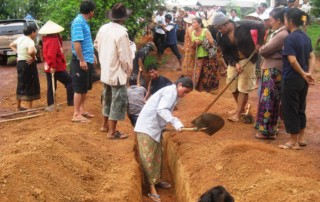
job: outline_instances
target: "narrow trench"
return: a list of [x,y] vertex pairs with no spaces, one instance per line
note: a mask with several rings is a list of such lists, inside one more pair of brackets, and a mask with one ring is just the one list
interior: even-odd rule
[[[161,180],[168,182],[173,186],[169,189],[163,189],[157,188],[157,191],[161,198],[161,202],[176,202],[177,200],[175,193],[175,187],[174,183],[168,164],[167,152],[166,150],[167,146],[167,142],[163,140],[163,146],[162,144],[163,150],[163,158],[161,176]],[[148,198],[147,194],[149,193],[149,187],[145,181],[141,167],[140,168],[141,176],[142,183],[141,181],[142,187],[142,202],[151,202],[152,200]],[[138,151],[138,148],[135,149],[136,153],[136,160],[140,163]]]

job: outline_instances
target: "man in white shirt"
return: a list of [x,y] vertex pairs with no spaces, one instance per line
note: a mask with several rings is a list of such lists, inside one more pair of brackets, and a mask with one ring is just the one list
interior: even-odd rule
[[230,10],[230,14],[229,18],[235,22],[238,21],[240,21],[240,19],[237,15],[237,10],[236,9],[232,9]]
[[157,52],[159,56],[161,53],[161,48],[162,48],[164,43],[165,43],[166,34],[164,30],[161,27],[161,25],[165,25],[166,23],[165,21],[164,8],[160,8],[158,11],[157,17],[156,15],[154,22],[156,23],[154,38],[154,40],[153,40],[157,48]]
[[129,40],[126,28],[122,25],[127,17],[131,14],[131,11],[127,9],[122,3],[118,3],[113,6],[112,10],[107,13],[107,17],[113,21],[104,25],[99,30],[94,45],[99,54],[99,60],[101,64],[101,81],[104,85],[102,96],[102,113],[104,118],[102,126],[100,130],[108,132],[107,138],[112,139],[123,139],[128,137],[127,135],[123,134],[116,130],[117,121],[125,118],[128,103],[127,96],[127,89],[126,84],[128,76],[131,74],[133,67],[133,58]]

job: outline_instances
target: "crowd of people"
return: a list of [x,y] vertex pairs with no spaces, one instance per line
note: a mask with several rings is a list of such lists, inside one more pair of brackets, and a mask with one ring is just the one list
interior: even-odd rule
[[[102,99],[102,110],[103,121],[100,130],[107,133],[108,139],[124,139],[129,137],[117,130],[117,121],[124,120],[127,113],[136,133],[140,160],[147,181],[150,186],[149,197],[156,202],[161,200],[156,188],[171,188],[168,182],[160,181],[162,148],[162,133],[168,122],[179,132],[185,125],[171,114],[178,100],[193,90],[212,93],[219,89],[219,81],[224,74],[237,106],[235,110],[230,111],[229,122],[239,122],[245,110],[250,92],[256,89],[258,75],[258,87],[257,114],[254,126],[257,132],[255,137],[259,139],[275,139],[278,132],[279,120],[283,120],[286,132],[290,135],[290,141],[278,146],[283,149],[300,149],[307,144],[305,140],[306,116],[306,99],[309,85],[313,85],[315,81],[312,75],[316,63],[310,39],[301,28],[306,24],[309,18],[306,12],[298,8],[280,7],[270,9],[264,4],[260,4],[255,14],[248,16],[261,18],[250,20],[240,20],[235,9],[230,10],[230,17],[223,9],[217,10],[213,8],[210,12],[200,9],[195,13],[180,9],[167,14],[161,7],[154,20],[153,39],[160,58],[168,46],[180,62],[176,69],[181,71],[181,77],[174,83],[157,72],[157,64],[151,64],[145,67],[150,81],[141,86],[141,69],[137,70],[137,76],[132,74],[134,57],[141,57],[132,50],[132,43],[123,22],[133,13],[121,3],[116,3],[106,15],[110,22],[101,26],[93,42],[88,21],[94,17],[95,3],[90,0],[83,0],[80,6],[80,13],[71,23],[72,56],[70,63],[70,75],[66,70],[66,60],[63,53],[60,33],[64,28],[49,20],[39,31],[43,35],[44,68],[47,80],[47,101],[49,106],[54,103],[56,81],[60,81],[66,88],[68,105],[74,106],[73,122],[87,123],[96,116],[85,109],[87,92],[92,89],[92,75],[94,63],[98,62],[94,52],[96,48],[101,66],[101,80],[103,84]],[[24,36],[11,43],[12,49],[18,53],[17,70],[18,74],[17,95],[17,110],[22,110],[21,101],[28,101],[28,108],[32,108],[32,101],[40,98],[40,87],[35,58],[36,50],[33,40],[36,34],[35,28],[28,26],[24,31]],[[224,193],[226,199],[221,201],[233,201],[232,196],[222,187],[216,187],[202,196],[198,201],[219,201],[217,200],[208,200],[218,193]],[[184,42],[184,56],[179,53],[178,42]],[[266,14],[266,9],[270,10],[267,18],[258,17]],[[262,68],[257,76],[256,67]],[[148,51],[155,48],[148,44]]]

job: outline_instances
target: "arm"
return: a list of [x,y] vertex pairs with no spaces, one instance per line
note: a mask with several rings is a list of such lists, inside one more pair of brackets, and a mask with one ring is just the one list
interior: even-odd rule
[[210,31],[207,30],[206,33],[206,38],[207,38],[210,45],[212,46],[214,44],[213,40],[214,40],[210,32]]
[[117,45],[118,45],[118,54],[121,67],[127,74],[128,75],[130,75],[132,71],[133,67],[133,59],[131,50],[130,46],[130,42],[128,37],[129,36],[125,35],[124,36],[120,38]]
[[56,53],[59,51],[60,47],[58,43],[60,41],[56,41],[52,43],[50,43],[47,47],[47,51],[45,55],[46,56],[45,60],[50,69],[51,73],[53,71],[54,73],[56,66],[57,68],[56,61]]
[[265,31],[265,27],[263,23],[258,21],[251,20],[247,20],[246,22],[249,29],[249,30],[256,29],[258,32],[257,45],[255,46],[259,47],[263,45],[264,41]]
[[27,60],[28,65],[29,64],[33,63],[36,59],[36,49],[34,45],[34,42],[32,45],[28,46],[28,54],[30,55],[31,59]]
[[312,74],[315,68],[315,55],[313,51],[312,51],[309,56],[309,58],[308,62],[309,66],[308,73]]
[[74,44],[74,48],[77,56],[80,62],[80,66],[82,70],[83,69],[85,71],[89,70],[88,69],[88,67],[86,61],[84,59],[82,52],[82,47],[80,42],[78,41],[73,42]]
[[263,56],[267,56],[272,54],[277,51],[281,51],[283,46],[285,37],[289,34],[278,33],[268,42],[259,49],[259,53]]
[[[169,91],[163,91],[162,94],[161,99],[157,108],[157,112],[159,116],[165,120],[166,122],[171,123],[173,127],[177,130],[178,130],[183,127],[183,125],[177,117],[173,117],[171,111],[171,110],[174,106],[176,101],[176,95],[174,92],[167,90]],[[171,90],[171,88],[169,89]]]
[[12,41],[14,42],[10,43],[10,45],[9,45],[11,49],[15,52],[17,52],[17,46],[16,41]]
[[[314,70],[313,69],[313,67],[309,69],[309,72],[308,73],[304,72],[304,70],[302,69],[295,56],[291,55],[288,55],[288,60],[291,65],[295,71],[301,75],[303,79],[304,78],[307,81],[309,85],[313,85],[315,81],[313,77],[311,76],[310,69]],[[312,57],[311,55],[313,54],[310,54],[311,58],[309,56],[309,63],[310,61],[311,59],[312,61]],[[314,67],[314,63],[312,62],[313,64],[308,63],[310,64],[308,65],[313,65]]]

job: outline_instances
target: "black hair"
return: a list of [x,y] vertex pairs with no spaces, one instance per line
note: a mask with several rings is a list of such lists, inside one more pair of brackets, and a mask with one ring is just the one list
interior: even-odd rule
[[217,12],[220,12],[226,15],[227,12],[226,9],[225,9],[221,7],[221,8],[218,9]]
[[23,31],[24,35],[27,36],[31,34],[32,32],[36,32],[37,30],[36,26],[32,25],[28,25]]
[[234,12],[237,13],[237,10],[235,9],[231,9],[230,12]]
[[135,85],[137,85],[137,75],[131,75],[129,78],[129,84],[130,86]]
[[[291,19],[294,25],[298,26],[298,27],[304,24],[304,19],[302,18],[305,18],[306,22],[310,21],[309,20],[309,16],[303,11],[298,8],[289,8],[291,9],[286,9],[285,15],[289,21]],[[303,17],[304,15],[305,17]]]
[[268,8],[268,4],[265,2],[261,2],[259,6],[260,7]]
[[148,67],[146,68],[148,72],[152,70],[156,70],[157,72],[157,68],[158,69],[156,64],[154,63],[152,63],[146,66]]
[[181,83],[183,87],[191,89],[193,89],[193,83],[191,78],[186,76],[181,76],[175,83],[177,86],[180,82]]
[[234,202],[234,199],[226,189],[222,186],[217,186],[210,189],[200,196],[198,202]]
[[83,0],[80,5],[80,13],[83,14],[88,14],[92,11],[94,11],[96,7],[95,3],[91,0]]
[[170,14],[166,14],[165,17],[167,19],[171,21],[172,20],[172,16]]
[[275,8],[268,14],[271,16],[275,19],[277,20],[278,19],[282,22],[280,23],[284,23],[284,17],[285,9],[283,8]]
[[201,27],[202,29],[204,27],[202,21],[202,19],[197,17],[192,19],[195,20]]

